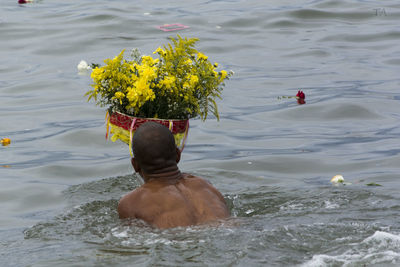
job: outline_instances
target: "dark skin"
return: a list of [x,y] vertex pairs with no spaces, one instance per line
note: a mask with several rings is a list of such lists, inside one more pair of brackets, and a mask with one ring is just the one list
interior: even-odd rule
[[174,160],[168,159],[165,164],[161,164],[163,168],[158,168],[145,166],[150,172],[146,172],[140,163],[140,159],[134,158],[131,161],[135,171],[140,174],[145,183],[141,186],[124,196],[120,201],[118,207],[118,212],[121,219],[129,218],[140,219],[155,227],[162,229],[185,226],[204,224],[218,221],[229,217],[230,215],[227,205],[221,193],[207,181],[202,178],[188,174],[181,173],[177,165],[180,160],[181,152],[176,148]]

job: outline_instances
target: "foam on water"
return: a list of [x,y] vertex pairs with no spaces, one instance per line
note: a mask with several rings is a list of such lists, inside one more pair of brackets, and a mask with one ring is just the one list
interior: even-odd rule
[[303,267],[328,266],[336,265],[349,266],[358,266],[374,264],[389,266],[398,266],[400,263],[400,235],[381,231],[376,231],[374,234],[366,238],[362,241],[358,243],[353,243],[351,249],[346,250],[345,252],[337,255],[329,255],[325,254],[315,255],[308,261],[301,265]]
[[400,235],[396,235],[391,233],[379,231],[377,231],[370,237],[366,238],[363,242],[364,244],[369,245],[382,249],[391,249],[400,250]]

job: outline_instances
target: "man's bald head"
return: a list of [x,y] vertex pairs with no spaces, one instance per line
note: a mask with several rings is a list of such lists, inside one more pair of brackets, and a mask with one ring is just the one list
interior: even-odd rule
[[134,135],[132,143],[132,148],[135,159],[143,171],[148,174],[157,173],[157,171],[171,166],[176,165],[177,154],[175,141],[173,135],[168,128],[161,124],[154,122],[146,122],[137,129]]

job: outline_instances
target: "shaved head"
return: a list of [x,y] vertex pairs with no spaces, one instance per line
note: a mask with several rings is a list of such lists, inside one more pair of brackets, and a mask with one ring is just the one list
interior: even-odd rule
[[132,151],[135,158],[141,169],[146,173],[151,174],[168,167],[176,165],[177,154],[175,141],[173,135],[168,128],[161,124],[154,122],[146,122],[137,129],[133,137],[132,144]]

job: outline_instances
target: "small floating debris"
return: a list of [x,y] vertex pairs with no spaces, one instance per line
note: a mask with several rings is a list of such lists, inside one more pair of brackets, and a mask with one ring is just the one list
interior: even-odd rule
[[298,104],[302,105],[300,104],[304,104],[306,103],[305,100],[305,94],[302,90],[298,90],[297,94],[295,95],[297,96],[279,96],[278,99],[291,98],[296,98],[298,103]]
[[176,23],[174,24],[166,24],[159,26],[156,27],[164,32],[175,31],[186,29],[191,27],[182,24]]
[[250,209],[244,212],[247,214],[250,214],[254,212],[256,210],[252,209]]
[[370,186],[383,186],[381,184],[377,184],[377,183],[372,182],[365,185]]
[[35,1],[31,0],[18,0],[18,4],[23,4],[32,3]]
[[90,70],[91,70],[91,66],[89,66],[87,62],[85,60],[81,60],[77,66],[77,68],[80,73],[84,73]]
[[305,101],[305,95],[303,91],[299,90],[297,94],[296,93],[296,98],[299,105],[307,103]]
[[6,146],[10,145],[11,141],[9,138],[4,138],[0,140],[0,141],[2,145],[2,146]]
[[343,176],[339,174],[340,175],[336,175],[331,178],[330,182],[335,185],[340,184],[344,184],[344,180]]
[[[333,176],[330,181],[333,185],[351,185],[351,183],[345,182],[345,181],[342,175],[338,174],[338,175]],[[381,186],[383,185],[374,182],[370,182],[370,183],[364,185],[369,186]],[[358,180],[360,181],[356,181],[355,184],[363,182],[363,180]]]
[[296,93],[296,98],[299,99],[305,99],[305,95],[303,91],[299,90],[297,94]]

